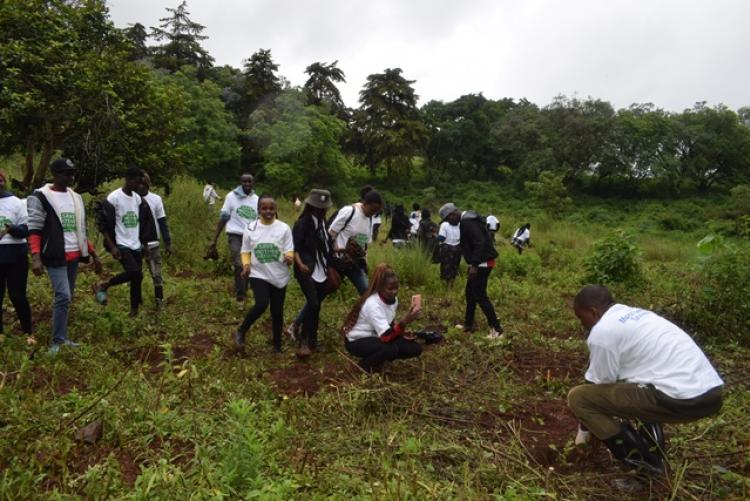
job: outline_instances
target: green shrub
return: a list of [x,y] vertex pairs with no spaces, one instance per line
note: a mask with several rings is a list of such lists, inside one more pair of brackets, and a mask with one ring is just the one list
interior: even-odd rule
[[672,212],[662,213],[659,219],[659,224],[662,229],[670,231],[688,231],[696,228],[698,224],[696,220],[686,217],[681,214]]
[[731,196],[731,202],[732,208],[736,216],[745,215],[750,215],[750,185],[742,184],[734,187],[730,190]]
[[563,181],[564,175],[555,173],[550,171],[543,171],[539,176],[537,181],[526,181],[524,184],[525,189],[535,201],[540,206],[550,213],[557,214],[566,210],[572,205],[572,200],[568,195],[567,189]]
[[725,242],[722,238],[711,235],[698,242],[699,250],[703,257],[700,278],[700,287],[693,289],[691,300],[686,303],[684,316],[705,335],[733,341],[746,342],[750,339],[750,254],[746,249],[740,249]]
[[515,278],[519,278],[533,275],[541,270],[542,264],[542,260],[538,254],[527,252],[523,254],[519,254],[515,250],[504,252],[497,260],[496,266],[498,274],[509,275]]
[[641,264],[641,250],[635,243],[632,235],[621,229],[617,229],[610,235],[595,242],[592,246],[590,253],[584,263],[586,274],[586,280],[591,283],[609,284],[618,283],[631,286],[637,284],[642,277]]

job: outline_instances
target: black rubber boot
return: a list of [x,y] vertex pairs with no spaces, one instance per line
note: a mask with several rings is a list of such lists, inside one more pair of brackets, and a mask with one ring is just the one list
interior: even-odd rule
[[155,289],[155,300],[156,310],[159,311],[162,309],[163,303],[163,287],[161,286],[156,286]]
[[640,422],[637,431],[653,449],[655,452],[659,452],[663,456],[666,449],[665,439],[661,423]]
[[620,433],[603,441],[612,453],[614,457],[632,467],[634,467],[640,472],[655,476],[665,476],[665,467],[663,459],[660,453],[651,451],[652,446],[627,423],[623,423],[622,428]]

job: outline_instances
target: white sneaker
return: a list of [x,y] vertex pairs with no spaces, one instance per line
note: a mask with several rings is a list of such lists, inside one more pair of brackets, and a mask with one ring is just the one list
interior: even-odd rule
[[575,438],[574,443],[577,446],[583,445],[589,442],[591,437],[591,433],[587,430],[583,430],[579,427]]
[[292,322],[287,328],[285,332],[289,337],[291,341],[296,341],[299,327],[296,323]]
[[486,338],[492,340],[502,339],[503,335],[502,331],[499,331],[493,328],[491,328],[488,335],[487,334]]

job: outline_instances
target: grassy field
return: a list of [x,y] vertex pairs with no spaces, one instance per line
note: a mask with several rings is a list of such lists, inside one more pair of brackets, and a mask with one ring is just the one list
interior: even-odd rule
[[[485,192],[469,198],[467,187],[457,201],[484,210],[494,207],[503,224],[499,263],[488,289],[508,334],[502,341],[486,341],[481,332],[467,336],[452,327],[463,319],[463,282],[447,291],[438,278],[438,269],[416,251],[375,244],[368,261],[393,263],[402,280],[401,300],[418,291],[424,296],[424,313],[416,326],[443,331],[445,342],[427,348],[421,358],[388,365],[384,375],[364,376],[346,354],[337,328],[354,300],[354,288],[349,284],[323,304],[319,353],[301,363],[287,339],[283,355],[270,353],[270,321],[266,314],[250,331],[248,352],[240,357],[230,347],[230,336],[245,313],[234,302],[224,239],[219,240],[223,261],[205,263],[201,258],[219,213],[203,206],[198,183],[180,178],[166,202],[177,253],[166,260],[166,306],[158,316],[153,310],[150,277],[144,280],[147,304],[137,319],[128,318],[127,287],[112,288],[108,307],[99,306],[89,291],[96,278],[91,272],[81,273],[71,317],[71,338],[85,344],[78,350],[64,350],[55,360],[45,356],[52,302],[47,279],[31,276],[29,288],[39,344],[29,346],[19,334],[9,301],[5,301],[6,334],[0,346],[0,499],[54,498],[213,499],[597,499],[618,496],[624,499],[747,499],[750,488],[750,394],[746,369],[749,352],[739,343],[700,340],[727,383],[726,402],[720,415],[692,424],[666,427],[672,473],[635,494],[613,493],[610,483],[624,474],[602,446],[573,447],[576,423],[564,404],[568,388],[581,382],[587,359],[583,333],[570,309],[570,300],[584,282],[582,263],[593,242],[617,225],[631,227],[643,252],[643,280],[638,288],[614,288],[618,300],[651,308],[680,321],[682,305],[699,280],[695,244],[703,235],[702,224],[676,231],[665,230],[658,215],[670,206],[659,201],[623,207],[589,204],[560,220],[543,215],[515,200],[500,204]],[[534,247],[520,256],[506,243],[509,233],[528,218],[532,223]],[[104,437],[93,445],[75,441],[75,430],[97,419],[103,421]],[[304,301],[294,280],[288,288],[285,318],[288,322]],[[288,201],[281,201],[281,218],[292,225],[296,214]],[[120,266],[107,255],[104,268],[112,275]]]

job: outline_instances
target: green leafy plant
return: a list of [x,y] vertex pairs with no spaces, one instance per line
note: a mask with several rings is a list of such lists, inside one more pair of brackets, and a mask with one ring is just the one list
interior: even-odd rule
[[746,341],[750,338],[748,331],[750,324],[750,255],[745,251],[727,242],[721,236],[709,235],[697,243],[702,266],[700,287],[695,289],[685,311],[686,317],[704,333],[713,337],[728,338],[729,340]]
[[620,283],[630,286],[634,285],[642,279],[641,260],[641,250],[636,244],[632,235],[622,229],[617,229],[608,236],[595,242],[592,246],[591,251],[584,263],[586,274],[586,278],[588,282],[604,284]]

